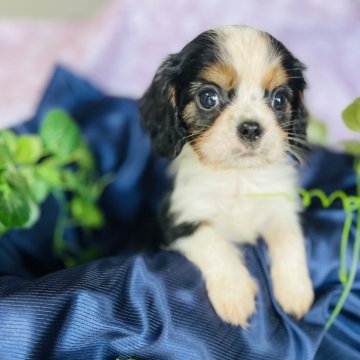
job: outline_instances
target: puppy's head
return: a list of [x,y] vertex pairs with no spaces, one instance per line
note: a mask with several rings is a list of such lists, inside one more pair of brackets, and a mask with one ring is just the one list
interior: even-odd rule
[[236,26],[227,26],[202,33],[179,52],[168,57],[158,70],[152,83],[140,101],[140,109],[144,128],[149,132],[158,151],[162,155],[172,158],[176,157],[186,142],[192,147],[201,161],[205,164],[221,167],[257,167],[277,161],[288,152],[295,152],[304,141],[306,128],[306,112],[302,101],[305,84],[302,72],[304,67],[283,45],[269,34],[251,28]]

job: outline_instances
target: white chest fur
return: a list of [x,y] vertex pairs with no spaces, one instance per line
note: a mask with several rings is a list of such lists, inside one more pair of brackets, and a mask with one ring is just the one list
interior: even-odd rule
[[268,223],[276,216],[287,217],[290,212],[292,216],[298,211],[298,204],[296,198],[296,171],[290,161],[284,158],[281,162],[260,168],[246,169],[230,169],[212,168],[202,164],[190,146],[185,146],[179,157],[175,160],[171,169],[175,178],[175,187],[171,197],[171,203],[170,212],[175,214],[176,224],[180,224],[184,222],[200,222],[210,224],[220,235],[228,240],[236,242],[254,242]]

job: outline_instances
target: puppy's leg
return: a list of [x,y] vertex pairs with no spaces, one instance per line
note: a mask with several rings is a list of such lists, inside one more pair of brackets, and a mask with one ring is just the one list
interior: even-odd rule
[[181,238],[172,244],[171,248],[181,252],[200,269],[204,277],[209,298],[217,314],[225,321],[234,325],[238,325],[246,327],[248,318],[255,312],[255,297],[257,289],[256,283],[252,278],[242,261],[238,250],[234,245],[220,237],[210,226],[200,226],[195,233],[187,237]]
[[271,259],[271,275],[275,297],[284,311],[298,318],[302,318],[311,307],[314,297],[312,285],[307,266],[304,239],[298,220],[297,215],[291,211],[287,213],[284,212],[275,214],[271,219],[263,235],[268,245]]

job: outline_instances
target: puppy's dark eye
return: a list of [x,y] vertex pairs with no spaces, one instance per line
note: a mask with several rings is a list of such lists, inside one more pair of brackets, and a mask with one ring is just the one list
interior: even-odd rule
[[201,107],[207,110],[216,108],[219,104],[219,97],[217,93],[214,89],[207,89],[202,91],[201,91],[198,96],[199,104]]
[[271,105],[275,110],[280,111],[284,109],[286,104],[286,101],[288,97],[287,91],[281,89],[276,91],[275,91],[272,97],[271,104]]

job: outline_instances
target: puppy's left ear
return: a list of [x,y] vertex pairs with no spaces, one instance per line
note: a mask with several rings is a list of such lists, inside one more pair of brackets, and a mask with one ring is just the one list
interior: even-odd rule
[[142,124],[143,128],[150,134],[157,152],[161,155],[170,158],[174,158],[178,155],[182,148],[184,143],[183,139],[186,135],[186,130],[181,124],[179,117],[176,101],[176,89],[175,87],[177,79],[180,73],[181,63],[180,55],[170,55],[158,69],[152,82],[140,100],[139,105]]

